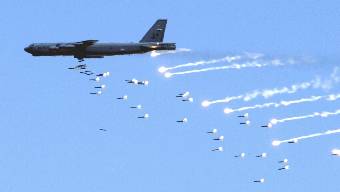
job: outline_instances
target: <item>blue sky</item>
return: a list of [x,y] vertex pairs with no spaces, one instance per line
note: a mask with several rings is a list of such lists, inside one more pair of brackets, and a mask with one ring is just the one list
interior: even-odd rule
[[[293,94],[276,96],[266,100],[261,98],[250,102],[235,101],[229,105],[220,104],[204,109],[199,105],[203,99],[215,99],[241,94],[257,89],[280,87],[311,80],[317,76],[327,78],[338,64],[339,58],[340,5],[338,1],[301,0],[297,1],[176,1],[131,1],[88,0],[78,1],[31,1],[1,1],[0,12],[0,39],[2,43],[0,80],[2,89],[0,108],[0,143],[0,191],[16,192],[71,191],[199,191],[217,190],[238,191],[339,191],[339,159],[329,155],[333,148],[340,148],[339,134],[302,141],[295,145],[283,145],[277,148],[271,146],[272,139],[284,139],[339,128],[339,117],[309,119],[281,124],[270,130],[259,126],[273,117],[280,118],[311,113],[318,111],[333,111],[339,108],[339,102],[319,102],[297,105],[285,108],[257,110],[249,111],[253,123],[248,127],[240,126],[236,114],[228,116],[222,113],[225,107],[236,107],[340,92],[339,86],[335,84],[331,90],[310,89]],[[172,54],[151,58],[149,54],[141,55],[108,57],[86,61],[90,69],[99,72],[110,71],[111,76],[103,81],[109,87],[100,98],[89,94],[95,84],[79,73],[66,70],[77,63],[72,57],[34,57],[24,52],[23,48],[33,42],[77,41],[89,39],[97,39],[104,42],[127,42],[139,40],[157,18],[167,18],[169,23],[164,41],[177,42],[177,47],[190,48],[193,52]],[[300,62],[290,66],[198,73],[166,79],[156,70],[161,66],[172,66],[189,62],[219,58],[229,55],[242,55],[246,52],[263,53],[265,59],[307,58],[314,62]],[[225,137],[223,153],[214,153],[209,150],[220,145],[204,132],[216,127]],[[149,87],[136,87],[125,84],[124,80],[129,78],[146,79],[150,81]],[[184,103],[174,98],[176,94],[186,90],[190,91],[195,99],[194,103]],[[291,170],[279,173],[277,160],[289,158]],[[190,120],[186,125],[178,125],[175,121],[185,116]],[[129,106],[140,104],[146,107],[141,111],[130,110]],[[125,94],[129,94],[129,101],[121,102],[114,99]],[[268,152],[268,158],[263,160],[253,157],[262,152]],[[232,157],[241,152],[246,152],[248,157],[242,160]],[[136,118],[146,112],[150,114],[150,119],[144,121]],[[263,184],[254,184],[252,181],[264,177],[267,181]],[[99,132],[102,127],[108,132]]]

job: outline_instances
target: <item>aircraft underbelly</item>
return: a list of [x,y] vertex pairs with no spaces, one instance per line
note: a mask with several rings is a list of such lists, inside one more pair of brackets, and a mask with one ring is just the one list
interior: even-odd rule
[[146,52],[144,51],[138,46],[109,46],[107,47],[89,47],[86,51],[86,55],[104,55],[102,56],[109,55],[116,55],[131,54],[142,53]]

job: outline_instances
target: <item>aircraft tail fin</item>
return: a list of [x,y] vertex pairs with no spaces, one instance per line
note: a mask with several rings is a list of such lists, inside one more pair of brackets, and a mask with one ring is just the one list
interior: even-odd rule
[[167,21],[166,19],[158,19],[154,24],[148,31],[140,41],[141,43],[144,42],[163,42],[164,35],[166,27]]

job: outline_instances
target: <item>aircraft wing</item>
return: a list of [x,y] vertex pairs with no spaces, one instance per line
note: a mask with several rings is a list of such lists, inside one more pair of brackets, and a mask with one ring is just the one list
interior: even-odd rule
[[96,43],[98,40],[84,40],[86,41],[75,42],[74,44],[77,46],[83,47],[87,47],[92,45]]
[[81,61],[85,58],[101,58],[104,56],[90,55],[86,55],[84,51],[86,50],[86,48],[96,43],[99,40],[84,40],[86,41],[82,41],[73,43],[71,44],[75,46],[77,51],[76,52],[74,55],[74,57],[78,59],[80,61]]

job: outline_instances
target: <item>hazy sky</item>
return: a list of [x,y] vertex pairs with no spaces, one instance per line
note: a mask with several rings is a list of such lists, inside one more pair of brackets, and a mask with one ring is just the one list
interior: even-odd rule
[[[49,1],[35,0],[31,1],[3,0],[0,7],[0,39],[2,46],[0,56],[0,83],[2,90],[0,97],[0,191],[12,192],[111,191],[211,191],[216,190],[245,192],[250,191],[339,191],[340,159],[329,154],[333,148],[340,148],[340,135],[330,135],[301,141],[297,144],[283,144],[277,148],[271,145],[272,139],[282,140],[339,128],[339,116],[324,118],[318,117],[278,124],[271,129],[260,127],[273,118],[284,118],[340,109],[340,102],[323,100],[285,107],[260,109],[249,111],[251,126],[239,125],[244,121],[236,116],[243,113],[223,114],[224,107],[235,108],[270,102],[288,101],[317,95],[340,94],[339,85],[335,83],[328,89],[306,89],[293,94],[282,94],[266,99],[260,97],[248,102],[239,100],[226,104],[217,104],[204,109],[200,103],[206,99],[211,100],[240,95],[256,90],[278,88],[312,80],[316,78],[328,79],[339,62],[340,34],[340,5],[338,1],[295,0],[289,1],[231,1],[227,0],[205,1],[152,0],[148,1],[70,0]],[[102,81],[108,87],[101,96],[89,95],[96,83],[89,81],[88,76],[66,69],[78,63],[73,57],[33,57],[25,52],[24,47],[33,42],[64,42],[97,39],[103,42],[138,42],[151,25],[159,18],[169,19],[164,41],[176,42],[178,48],[190,48],[192,52],[163,55],[153,58],[149,54],[141,55],[106,57],[102,59],[90,59],[85,61],[91,70],[98,72],[110,71],[111,76]],[[294,60],[294,64],[289,65],[214,71],[182,75],[166,78],[157,71],[160,66],[170,67],[195,61],[217,59],[227,56],[245,56],[247,52],[264,54],[257,62],[264,63],[279,60],[284,63]],[[151,81],[148,87],[127,85],[123,80],[133,78]],[[190,91],[194,99],[193,103],[181,102],[175,95],[184,91]],[[214,140],[206,132],[216,127],[225,138],[223,143]],[[281,166],[277,162],[285,158],[289,158],[291,170],[277,172]],[[178,69],[173,72],[228,65],[227,61],[211,65]],[[224,146],[224,153],[209,151],[218,146]],[[269,153],[267,159],[261,159],[254,157],[263,152]],[[130,97],[126,102],[114,99],[126,94]],[[128,107],[139,104],[143,105],[143,110],[133,110]],[[175,122],[187,116],[189,122],[183,125]],[[150,118],[146,120],[135,118],[149,112]],[[247,158],[241,159],[233,157],[243,151]],[[252,182],[265,177],[265,183],[261,184]],[[237,62],[247,62],[249,58]],[[98,131],[102,128],[108,132]]]

